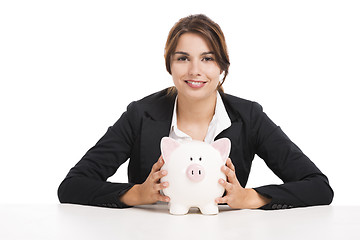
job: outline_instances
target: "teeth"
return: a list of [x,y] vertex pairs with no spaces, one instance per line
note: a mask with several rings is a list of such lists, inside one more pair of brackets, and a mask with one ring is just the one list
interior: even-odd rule
[[193,85],[201,86],[200,85],[204,83],[202,82],[198,82],[190,81],[186,81],[189,83]]

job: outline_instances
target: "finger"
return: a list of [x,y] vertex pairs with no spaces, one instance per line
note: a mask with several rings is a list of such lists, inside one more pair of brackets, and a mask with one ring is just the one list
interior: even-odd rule
[[235,167],[232,162],[230,158],[228,158],[226,162],[226,166],[228,166],[231,170],[235,172]]
[[233,188],[233,185],[227,182],[223,179],[219,179],[219,181],[218,181],[220,185],[224,187],[227,192],[231,192]]
[[151,178],[150,176],[152,182],[157,182],[163,177],[167,175],[167,171],[165,170],[160,170],[162,171],[158,171],[151,174]]
[[170,202],[170,197],[161,195],[159,194],[157,198],[158,201],[166,202]]
[[154,189],[155,191],[159,191],[164,189],[168,187],[169,185],[169,183],[168,182],[164,182],[162,183],[156,184],[154,185]]
[[151,172],[155,172],[159,171],[164,164],[164,161],[161,155],[158,160],[152,167],[152,168]]
[[227,177],[229,182],[233,183],[237,181],[237,179],[234,171],[230,169],[230,168],[226,166],[222,166],[221,170],[224,172]]
[[228,200],[227,196],[223,196],[225,197],[219,197],[215,199],[215,201],[217,204],[222,203],[227,203],[228,201]]

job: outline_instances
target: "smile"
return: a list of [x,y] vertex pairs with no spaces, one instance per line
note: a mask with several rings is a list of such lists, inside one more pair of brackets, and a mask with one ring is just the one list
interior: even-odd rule
[[200,81],[186,80],[185,83],[186,81],[187,85],[193,88],[200,88],[206,84],[206,82]]

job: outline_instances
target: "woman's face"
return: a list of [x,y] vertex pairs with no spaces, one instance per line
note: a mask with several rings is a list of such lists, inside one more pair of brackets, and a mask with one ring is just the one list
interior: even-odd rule
[[174,53],[171,58],[171,71],[174,84],[178,92],[179,97],[185,97],[192,100],[202,100],[208,97],[216,95],[216,92],[221,72],[219,67],[215,60],[215,55],[208,45],[204,38],[195,33],[185,33],[180,37]]

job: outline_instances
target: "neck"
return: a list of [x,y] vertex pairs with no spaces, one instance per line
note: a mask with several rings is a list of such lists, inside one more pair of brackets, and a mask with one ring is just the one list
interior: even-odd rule
[[177,106],[177,116],[178,120],[186,121],[187,122],[206,123],[209,124],[215,112],[215,109],[217,96],[216,91],[214,94],[205,99],[198,100],[194,100],[183,97],[180,95],[178,95]]

